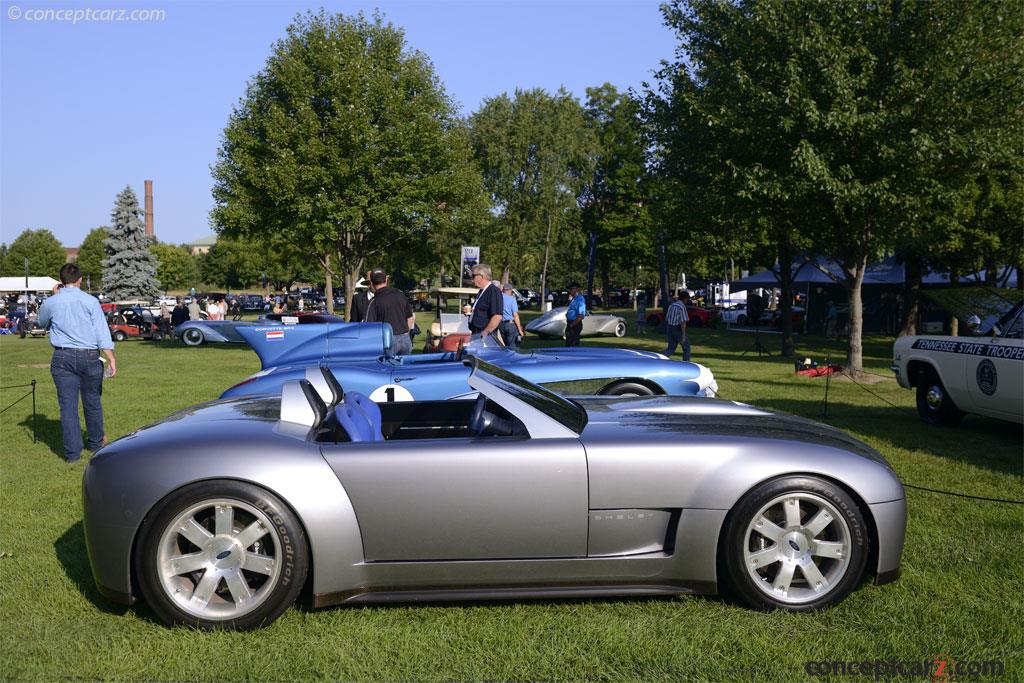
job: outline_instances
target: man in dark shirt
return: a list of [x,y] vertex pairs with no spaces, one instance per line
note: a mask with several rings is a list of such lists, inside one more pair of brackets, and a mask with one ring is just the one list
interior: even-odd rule
[[415,317],[408,299],[404,292],[387,286],[387,275],[383,269],[375,268],[370,273],[370,282],[374,292],[367,311],[365,322],[385,322],[390,324],[393,332],[389,355],[395,356],[412,354],[412,344],[410,331],[415,324]]
[[349,322],[361,322],[366,321],[366,317],[369,305],[374,296],[370,282],[372,271],[366,272],[367,289],[359,292],[354,295],[352,301]]
[[176,297],[176,304],[171,312],[171,324],[172,328],[185,322],[190,319],[188,308],[184,305],[181,296]]
[[478,287],[480,291],[474,303],[471,316],[468,325],[472,333],[484,335],[492,334],[501,325],[504,303],[500,289],[491,282],[491,268],[484,264],[476,264],[472,270],[474,285]]

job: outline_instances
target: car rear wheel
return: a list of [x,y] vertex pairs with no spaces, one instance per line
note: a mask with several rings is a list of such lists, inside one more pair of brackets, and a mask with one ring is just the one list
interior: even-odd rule
[[616,326],[614,333],[617,338],[621,338],[625,336],[627,329],[625,321],[619,321]]
[[182,335],[182,339],[185,344],[191,346],[198,346],[204,343],[204,336],[202,331],[194,327],[185,330]]
[[121,342],[125,340],[128,336],[121,330],[115,330],[112,335],[113,340],[117,342]]
[[628,396],[647,396],[654,395],[656,392],[649,387],[638,382],[630,381],[621,381],[612,384],[602,389],[598,394],[603,395]]
[[928,371],[918,384],[916,390],[916,400],[918,413],[922,420],[930,424],[948,426],[956,426],[961,422],[963,415],[950,396],[934,371]]
[[816,477],[794,476],[774,480],[758,486],[742,498],[730,514],[723,537],[722,553],[729,585],[740,600],[754,609],[770,610],[780,608],[792,611],[806,611],[825,608],[838,603],[859,584],[865,569],[868,545],[866,525],[859,507],[844,490],[832,483]]
[[742,326],[747,324],[747,316],[742,314],[737,317],[737,324]]
[[308,551],[304,532],[291,511],[276,497],[257,486],[235,481],[211,481],[189,486],[169,496],[142,527],[136,563],[141,591],[150,607],[166,624],[187,624],[206,629],[244,630],[269,624],[294,603],[304,583],[308,567]]

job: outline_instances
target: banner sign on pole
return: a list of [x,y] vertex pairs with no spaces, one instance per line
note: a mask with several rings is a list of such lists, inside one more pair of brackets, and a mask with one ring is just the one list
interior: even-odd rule
[[472,270],[480,261],[480,246],[462,246],[461,251],[461,271],[462,287],[474,287]]

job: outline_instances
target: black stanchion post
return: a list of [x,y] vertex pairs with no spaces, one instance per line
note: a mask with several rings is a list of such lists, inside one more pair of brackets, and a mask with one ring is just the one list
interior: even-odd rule
[[36,381],[34,378],[31,382],[32,400],[32,419],[33,439],[33,443],[37,443],[36,418]]

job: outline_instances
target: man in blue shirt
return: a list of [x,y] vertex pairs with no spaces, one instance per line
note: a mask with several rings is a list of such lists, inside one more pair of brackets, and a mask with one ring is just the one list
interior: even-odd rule
[[579,346],[579,340],[583,325],[583,319],[587,315],[585,298],[580,292],[580,288],[578,284],[574,282],[568,285],[570,301],[567,309],[566,316],[567,325],[565,334],[566,338],[565,346],[570,347]]
[[518,303],[514,295],[512,284],[505,284],[502,288],[503,309],[502,318],[500,329],[505,341],[506,346],[517,349],[524,334],[519,315],[519,310]]
[[54,348],[50,369],[57,391],[60,412],[65,460],[74,462],[80,459],[83,444],[78,413],[79,392],[82,398],[90,450],[94,451],[106,444],[101,399],[104,368],[99,356],[102,351],[109,363],[109,376],[116,375],[116,363],[109,329],[98,299],[80,290],[82,275],[79,266],[69,262],[60,269],[61,284],[39,309],[38,323],[50,331],[50,341]]

